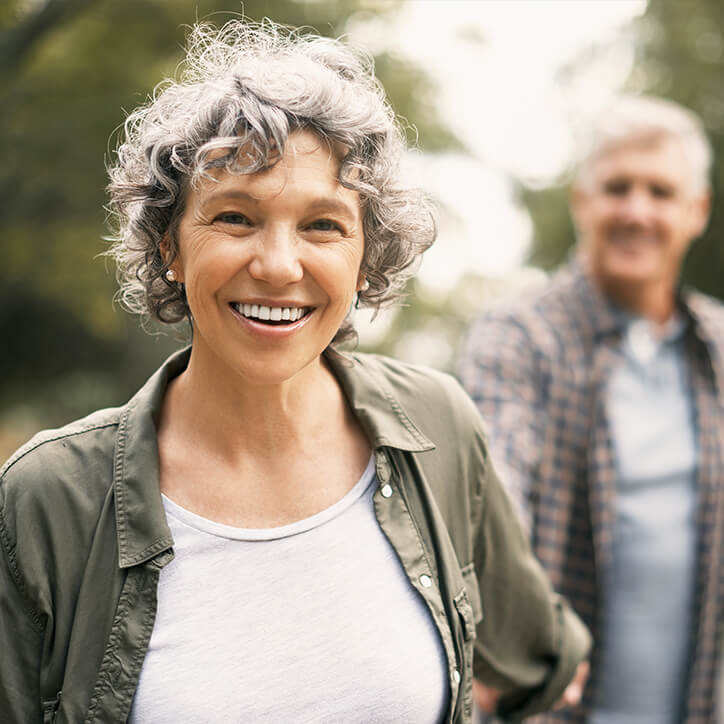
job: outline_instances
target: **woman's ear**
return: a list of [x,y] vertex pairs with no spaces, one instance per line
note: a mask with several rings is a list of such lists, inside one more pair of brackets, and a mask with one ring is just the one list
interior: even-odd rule
[[[159,245],[159,251],[164,263],[168,268],[166,274],[166,278],[171,281],[183,283],[181,271],[177,255],[174,259],[171,248],[172,244],[169,234],[166,231]],[[174,261],[168,262],[173,259]]]

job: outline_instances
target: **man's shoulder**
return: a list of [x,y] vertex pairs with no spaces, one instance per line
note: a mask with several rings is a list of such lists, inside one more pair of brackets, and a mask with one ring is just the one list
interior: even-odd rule
[[685,300],[691,313],[704,334],[706,341],[720,348],[724,348],[724,303],[720,300],[697,290],[687,290]]
[[471,325],[467,337],[467,354],[481,354],[485,356],[524,355],[533,354],[556,359],[578,338],[579,331],[576,310],[587,302],[582,297],[582,286],[574,271],[568,267],[562,267],[547,279],[513,295],[508,295],[489,307],[478,316]]
[[575,268],[564,266],[550,274],[546,279],[532,283],[527,287],[512,294],[504,296],[481,315],[482,318],[491,317],[503,318],[523,324],[530,324],[536,321],[549,319],[551,314],[569,314],[576,299],[582,296],[580,280]]

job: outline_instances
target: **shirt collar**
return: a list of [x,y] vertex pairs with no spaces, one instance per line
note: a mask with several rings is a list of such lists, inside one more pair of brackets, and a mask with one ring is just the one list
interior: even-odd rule
[[[190,346],[170,357],[122,409],[115,448],[113,474],[119,557],[119,565],[123,568],[141,564],[173,546],[173,541],[162,504],[159,480],[159,457],[157,441],[157,425],[166,389],[170,381],[186,368],[190,355]],[[356,356],[334,353],[324,355],[340,384],[354,412],[374,448],[386,446],[408,451],[423,451],[433,449],[434,445],[422,432],[401,406],[379,365],[365,365]]]
[[[617,305],[602,293],[590,277],[580,259],[576,256],[567,266],[567,272],[571,275],[574,288],[581,303],[580,310],[587,316],[589,324],[596,337],[616,332],[621,332],[629,323],[633,317],[631,313]],[[716,327],[722,325],[719,321],[720,314],[712,314],[712,302],[686,286],[682,285],[676,289],[676,309],[684,330],[690,323],[701,338],[707,345],[716,338]],[[678,322],[676,326],[678,332]]]
[[625,327],[630,317],[623,309],[614,303],[600,291],[586,271],[580,259],[576,257],[568,264],[568,272],[572,277],[572,282],[576,295],[581,302],[578,308],[578,313],[586,317],[584,328],[590,329],[596,339],[608,334],[619,332]]
[[[724,337],[724,316],[721,303],[708,297],[685,285],[680,285],[676,291],[676,305],[683,322],[685,335],[692,334],[705,347],[713,365],[717,387],[724,389],[724,355],[722,351],[721,341]],[[575,297],[569,301],[576,314],[584,315],[582,329],[591,329],[596,339],[609,334],[623,331],[630,317],[627,313],[602,294],[587,274],[580,259],[576,256],[564,268],[563,273],[570,275]]]

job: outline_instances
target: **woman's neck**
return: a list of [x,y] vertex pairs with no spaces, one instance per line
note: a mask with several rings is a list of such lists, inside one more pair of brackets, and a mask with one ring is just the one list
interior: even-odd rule
[[193,439],[207,450],[211,449],[229,461],[247,453],[276,455],[283,441],[285,450],[300,449],[346,417],[346,405],[341,389],[324,361],[319,358],[301,370],[292,378],[276,384],[257,384],[232,375],[222,375],[210,368],[201,354],[195,357],[193,349],[188,367],[169,387],[164,405],[163,425],[173,424],[188,439]]

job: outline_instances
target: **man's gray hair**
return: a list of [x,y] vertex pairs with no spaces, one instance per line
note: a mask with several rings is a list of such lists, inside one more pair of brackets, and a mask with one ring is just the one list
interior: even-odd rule
[[[121,304],[130,311],[171,324],[191,315],[182,285],[167,281],[165,273],[179,249],[176,234],[187,190],[218,167],[239,174],[255,173],[277,162],[290,134],[298,130],[311,130],[332,147],[343,147],[339,176],[340,184],[360,194],[365,245],[361,271],[365,274],[370,287],[360,293],[360,302],[376,309],[397,299],[421,254],[433,243],[436,231],[431,205],[419,190],[403,188],[400,182],[400,162],[406,147],[404,136],[376,78],[370,58],[338,41],[297,31],[265,21],[259,25],[235,18],[219,28],[208,24],[196,24],[189,34],[185,61],[179,80],[166,80],[144,106],[133,111],[126,120],[115,163],[109,167],[109,209],[116,224],[110,254],[117,262]],[[351,323],[347,319],[333,341],[355,335]],[[164,237],[169,245],[170,257],[161,253]]]
[[587,135],[579,153],[579,160],[576,173],[576,182],[585,184],[595,161],[611,151],[626,145],[642,142],[654,142],[664,138],[674,138],[679,140],[685,156],[690,164],[692,173],[692,186],[698,193],[707,190],[710,185],[710,173],[713,155],[712,147],[699,117],[692,111],[673,101],[646,95],[623,94],[618,96],[598,113],[588,129]]

